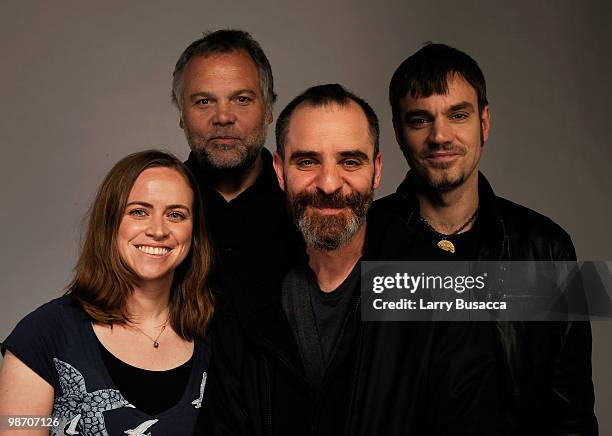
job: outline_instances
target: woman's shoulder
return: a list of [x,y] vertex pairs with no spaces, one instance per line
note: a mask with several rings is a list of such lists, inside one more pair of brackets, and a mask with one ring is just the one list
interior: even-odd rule
[[2,343],[2,354],[7,349],[16,354],[21,350],[34,352],[42,350],[48,351],[64,341],[66,337],[82,328],[82,324],[86,319],[86,314],[80,307],[79,303],[69,294],[67,294],[43,304],[20,320],[8,337]]
[[70,331],[75,331],[78,327],[78,318],[83,312],[77,302],[69,295],[64,295],[42,305],[24,317],[17,325],[6,339],[1,343],[1,350],[3,354],[8,350],[20,360],[46,380],[53,385],[53,370],[52,359],[63,347]]
[[70,294],[65,294],[42,305],[24,317],[18,325],[22,324],[31,325],[45,325],[52,322],[56,328],[62,323],[79,317],[84,313],[77,300],[73,298]]

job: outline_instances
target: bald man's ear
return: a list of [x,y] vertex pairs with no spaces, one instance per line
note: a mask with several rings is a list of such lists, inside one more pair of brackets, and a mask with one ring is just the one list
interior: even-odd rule
[[383,164],[382,159],[382,153],[379,151],[377,155],[374,159],[374,175],[373,179],[372,186],[373,189],[377,189],[380,185],[382,176],[382,168]]
[[273,161],[273,166],[276,173],[280,188],[286,193],[284,176],[283,169],[284,163],[283,159],[278,152],[277,150],[274,154]]

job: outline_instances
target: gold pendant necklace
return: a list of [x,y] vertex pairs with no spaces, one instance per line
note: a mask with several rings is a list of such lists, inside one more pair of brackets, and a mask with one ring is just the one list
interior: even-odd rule
[[450,241],[446,239],[442,239],[437,243],[437,247],[444,251],[447,251],[454,254],[455,252],[455,248],[454,244]]
[[479,210],[479,205],[473,214],[464,224],[451,234],[445,234],[441,233],[434,229],[428,221],[420,214],[420,219],[423,224],[440,239],[435,246],[442,250],[454,254],[456,250],[454,243],[449,240],[451,236],[452,237],[457,235],[475,220],[478,214]]
[[137,326],[132,326],[136,329],[141,333],[148,338],[153,342],[153,347],[158,349],[159,345],[159,339],[162,334],[166,328],[167,324],[169,320],[169,316],[161,327],[161,329],[158,335],[154,338],[150,336]]

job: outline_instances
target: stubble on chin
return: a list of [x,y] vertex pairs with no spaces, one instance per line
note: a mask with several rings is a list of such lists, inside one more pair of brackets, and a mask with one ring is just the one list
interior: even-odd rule
[[209,168],[218,171],[239,171],[246,170],[252,167],[260,153],[266,141],[266,129],[264,125],[253,136],[244,138],[235,144],[230,146],[223,144],[216,144],[214,139],[207,140],[206,138],[195,134],[187,130],[185,131],[187,140],[190,147],[200,165],[205,168]]
[[[462,172],[458,162],[435,162],[428,160],[431,150],[414,157],[415,160],[408,159],[409,165],[413,170],[412,175],[421,186],[435,192],[446,192],[451,191],[462,185],[465,181],[465,176]],[[454,147],[453,151],[460,153],[460,160],[466,155],[465,151]],[[450,146],[444,148],[440,148],[446,150],[451,150]]]
[[208,146],[200,148],[194,150],[197,160],[203,167],[221,171],[226,170],[243,170],[248,168],[252,165],[258,155],[250,156],[247,147],[243,144],[235,145],[230,149],[226,147],[218,146],[210,143]]
[[464,175],[460,174],[453,176],[449,174],[444,174],[438,177],[433,177],[427,176],[426,180],[426,184],[432,189],[436,191],[442,192],[446,192],[451,191],[462,185],[465,181]]

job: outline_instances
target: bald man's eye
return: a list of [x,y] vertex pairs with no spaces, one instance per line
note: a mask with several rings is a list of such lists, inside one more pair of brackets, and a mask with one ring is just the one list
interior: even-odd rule
[[296,164],[298,168],[303,169],[307,169],[313,167],[316,163],[316,161],[312,159],[308,158],[303,158],[305,159],[300,159]]
[[359,168],[362,166],[362,161],[357,159],[346,159],[341,162],[343,166],[347,169],[352,170]]

